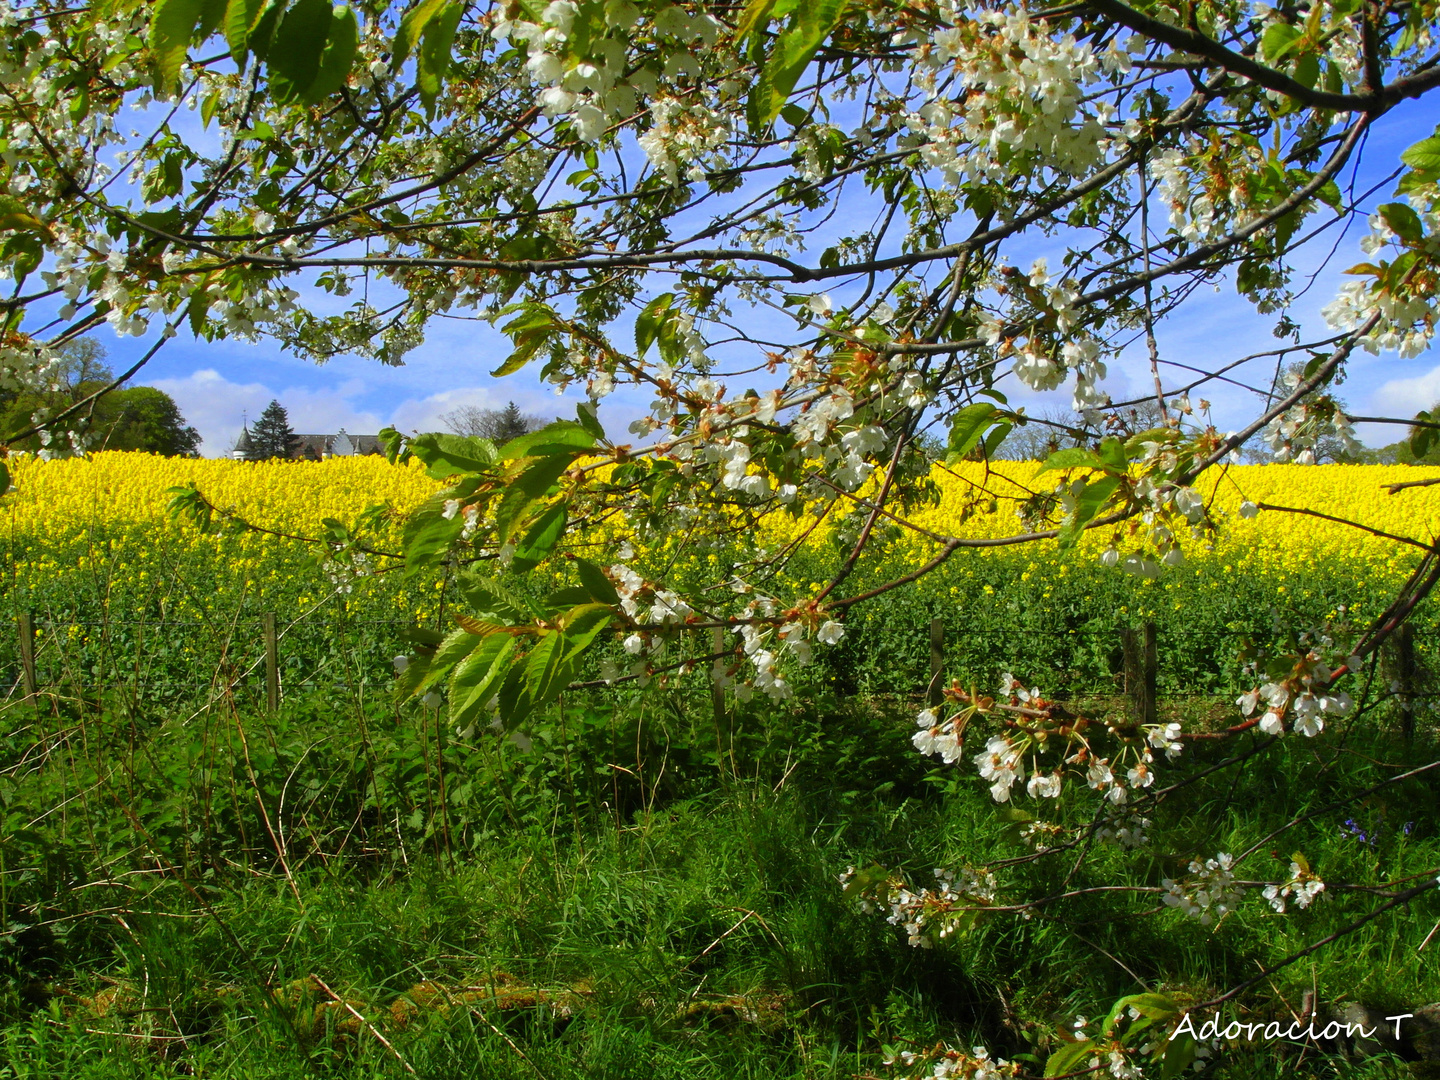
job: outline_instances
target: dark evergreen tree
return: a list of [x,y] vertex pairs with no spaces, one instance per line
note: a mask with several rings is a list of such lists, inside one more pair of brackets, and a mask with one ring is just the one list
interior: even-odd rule
[[288,422],[288,414],[277,400],[272,400],[249,430],[251,448],[246,460],[263,460],[292,457],[299,443]]
[[527,419],[521,412],[515,402],[510,401],[500,413],[496,425],[497,430],[493,441],[498,445],[520,437],[528,433],[530,429]]

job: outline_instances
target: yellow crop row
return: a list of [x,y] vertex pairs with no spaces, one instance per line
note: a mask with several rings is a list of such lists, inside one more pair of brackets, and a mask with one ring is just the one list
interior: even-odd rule
[[[223,556],[235,589],[266,591],[297,584],[278,580],[294,572],[297,547],[279,559],[274,539],[255,535],[207,537],[168,517],[166,488],[194,482],[216,506],[233,509],[249,522],[279,531],[313,536],[325,516],[349,521],[370,504],[388,503],[403,514],[440,488],[417,467],[394,467],[377,456],[337,458],[317,463],[177,459],[110,451],[83,460],[13,460],[15,490],[0,500],[0,534],[8,539],[12,565],[5,568],[12,586],[36,585],[46,578],[105,568],[108,574],[155,577],[185,561],[187,551]],[[1409,467],[1267,465],[1212,470],[1196,486],[1228,522],[1212,546],[1181,536],[1188,561],[1223,562],[1238,572],[1299,571],[1318,562],[1345,562],[1388,578],[1405,573],[1415,562],[1416,548],[1313,516],[1267,511],[1247,521],[1237,513],[1243,500],[1315,510],[1425,542],[1440,534],[1440,485],[1387,493],[1386,484],[1440,477],[1440,470]],[[937,466],[932,476],[944,494],[939,505],[912,513],[911,522],[942,536],[997,537],[1025,531],[1015,512],[1018,498],[1054,488],[1056,473],[1037,477],[1036,463],[967,464],[952,468]],[[1086,535],[1080,554],[1087,560],[1109,545],[1116,530],[1104,529]],[[894,557],[908,559],[922,554],[929,542],[917,540],[894,550]],[[412,611],[412,602],[397,585],[387,590],[389,604]],[[1049,541],[1028,553],[1039,568],[1054,558]],[[398,529],[382,539],[398,546]],[[109,538],[104,550],[93,541]]]
[[[212,617],[245,602],[291,611],[303,610],[348,586],[348,596],[387,617],[429,617],[434,605],[435,582],[402,583],[396,574],[336,581],[305,565],[311,549],[303,543],[254,533],[222,536],[202,534],[192,524],[169,517],[167,489],[194,482],[215,507],[233,511],[256,526],[299,536],[317,536],[327,516],[349,523],[368,506],[387,502],[401,513],[411,510],[440,487],[418,467],[397,468],[376,456],[337,458],[320,463],[177,459],[130,452],[101,452],[89,458],[43,462],[33,459],[11,459],[14,490],[0,499],[0,542],[8,549],[3,572],[11,597],[41,606],[67,600],[63,582],[74,586],[72,603],[120,602],[143,607],[162,602],[175,613]],[[371,541],[381,547],[399,551],[399,528],[393,525]]]
[[[1265,560],[1280,558],[1302,562],[1342,555],[1398,556],[1412,563],[1415,550],[1357,527],[1305,514],[1268,509],[1247,520],[1238,514],[1243,501],[1324,513],[1376,530],[1429,543],[1440,534],[1440,485],[1388,492],[1388,485],[1440,478],[1440,469],[1405,466],[1334,465],[1251,465],[1209,470],[1194,487],[1225,524],[1211,548],[1180,536],[1187,558],[1248,556]],[[1038,462],[999,462],[987,467],[979,462],[934,469],[933,476],[944,494],[939,506],[911,515],[914,524],[946,536],[999,537],[1025,532],[1015,513],[1018,501],[1035,492],[1053,491],[1058,473],[1038,475]],[[1081,549],[1100,551],[1118,534],[1115,528],[1101,528],[1087,534]],[[962,521],[960,511],[968,496],[992,494],[999,505],[992,513],[983,505]]]
[[42,462],[32,458],[19,459],[12,475],[16,490],[0,501],[0,514],[7,529],[43,533],[64,532],[96,522],[144,524],[153,527],[168,527],[166,489],[194,482],[214,505],[232,510],[259,525],[279,529],[313,529],[324,516],[348,519],[371,504],[389,502],[400,510],[409,510],[439,489],[418,466],[398,469],[379,456],[336,457],[323,462],[271,461],[253,463],[221,459],[168,458],[150,454],[110,451],[79,459]]

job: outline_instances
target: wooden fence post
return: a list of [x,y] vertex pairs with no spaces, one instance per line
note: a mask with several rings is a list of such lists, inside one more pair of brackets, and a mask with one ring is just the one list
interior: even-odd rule
[[278,639],[276,623],[276,613],[266,611],[263,615],[263,629],[265,648],[265,668],[267,703],[268,710],[274,712],[279,708],[280,694],[278,659]]
[[[714,717],[717,727],[726,719],[725,691],[723,686],[714,678],[714,665],[721,661],[712,659],[711,666],[711,692]],[[712,640],[711,653],[717,655],[724,652],[726,644],[724,629],[720,625],[712,628]]]
[[932,619],[929,626],[930,664],[931,675],[926,694],[927,704],[932,707],[940,705],[943,699],[944,653],[944,623],[939,617]]
[[1415,724],[1415,676],[1416,672],[1413,627],[1408,621],[1398,627],[1393,637],[1394,658],[1402,713],[1402,733],[1407,742],[1413,740]]
[[1148,620],[1140,630],[1123,627],[1121,634],[1124,657],[1125,689],[1130,699],[1133,720],[1143,724],[1155,724],[1157,720],[1157,688],[1158,664],[1156,626]]
[[38,689],[38,684],[35,660],[35,637],[33,615],[29,612],[22,612],[18,618],[19,647],[22,672],[22,686],[27,703],[32,703]]

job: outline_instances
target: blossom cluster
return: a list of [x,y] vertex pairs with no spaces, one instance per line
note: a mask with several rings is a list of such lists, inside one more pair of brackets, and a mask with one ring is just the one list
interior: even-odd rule
[[[1291,461],[1303,465],[1314,464],[1316,447],[1320,439],[1328,435],[1337,437],[1347,453],[1356,454],[1362,449],[1350,420],[1330,397],[1322,396],[1298,402],[1272,419],[1260,434],[1276,462],[1283,463]],[[1289,394],[1299,386],[1301,379],[1298,372],[1290,371],[1281,376],[1278,388]]]
[[[1142,791],[1154,784],[1154,750],[1162,750],[1170,761],[1182,753],[1181,726],[1174,722],[1141,726],[1138,739],[1111,724],[1109,730],[1120,739],[1119,753],[1101,757],[1084,731],[1089,721],[1054,720],[1051,705],[1036,688],[1025,687],[1008,672],[1003,675],[999,691],[1002,702],[978,697],[951,686],[945,696],[965,706],[945,717],[943,707],[930,707],[919,712],[911,743],[925,756],[938,756],[946,764],[955,764],[962,758],[965,729],[977,714],[1013,716],[1010,729],[991,735],[973,759],[981,778],[989,783],[991,796],[997,803],[1009,802],[1014,784],[1026,781],[1026,754],[1035,756],[1025,791],[1032,798],[1059,798],[1067,773],[1083,777],[1087,785],[1115,808],[1127,804],[1133,791]],[[1038,755],[1052,751],[1060,753],[1060,761],[1047,768],[1039,766]]]
[[1297,860],[1291,862],[1289,870],[1291,876],[1285,882],[1267,885],[1263,891],[1263,895],[1277,913],[1285,913],[1288,902],[1292,902],[1300,909],[1307,908],[1314,899],[1326,888],[1325,883],[1312,872],[1309,867]]
[[[1287,716],[1292,730],[1313,738],[1324,729],[1326,716],[1344,715],[1353,708],[1353,700],[1348,692],[1331,688],[1332,671],[1315,648],[1300,657],[1293,674],[1288,678],[1267,681],[1240,695],[1235,701],[1244,716],[1252,718],[1263,701],[1266,708],[1257,725],[1264,734],[1284,735]],[[1346,666],[1350,671],[1360,670],[1362,659],[1352,656],[1347,659]]]
[[1045,26],[1034,23],[1025,10],[990,10],[964,7],[942,0],[938,10],[943,28],[923,33],[918,27],[896,34],[894,45],[911,45],[920,83],[931,99],[905,117],[909,138],[927,165],[940,171],[952,186],[967,180],[1012,181],[1019,163],[1079,175],[1098,165],[1109,142],[1105,122],[1113,118],[1113,109],[1086,92],[1106,72],[1128,69],[1128,55],[1113,49],[1097,58],[1088,43],[1079,43],[1070,35],[1056,36]]
[[1189,864],[1189,875],[1179,881],[1166,877],[1160,882],[1164,892],[1162,899],[1166,906],[1177,908],[1186,915],[1198,919],[1201,924],[1207,926],[1235,909],[1243,898],[1243,891],[1237,883],[1233,871],[1234,858],[1226,853],[1220,853],[1216,857],[1202,861],[1197,858]]
[[[1108,396],[1098,388],[1107,373],[1098,341],[1079,329],[1081,314],[1076,305],[1080,295],[1075,281],[1068,279],[1053,284],[1046,258],[1036,259],[1026,277],[1029,288],[1020,291],[1026,304],[1008,313],[1006,319],[991,313],[981,318],[978,327],[979,337],[1002,357],[1013,355],[1012,373],[1033,391],[1057,390],[1070,372],[1075,376],[1072,405],[1078,411],[1090,410],[1108,402]],[[1012,322],[1032,322],[1035,315],[1043,316],[1046,332],[1019,333],[1008,325]],[[1006,294],[1015,292],[1007,286]]]
[[1380,321],[1362,336],[1359,343],[1371,354],[1394,350],[1403,360],[1420,356],[1430,345],[1440,324],[1440,287],[1433,267],[1440,256],[1440,204],[1434,183],[1409,193],[1410,206],[1395,204],[1399,209],[1390,212],[1407,211],[1413,218],[1419,237],[1401,238],[1379,212],[1369,217],[1370,231],[1359,243],[1366,255],[1375,256],[1389,248],[1402,258],[1421,258],[1399,279],[1384,266],[1363,264],[1350,271],[1361,276],[1343,285],[1335,299],[1321,311],[1328,325],[1340,331],[1355,331],[1378,315]]
[[976,910],[994,905],[998,886],[994,874],[985,870],[935,868],[936,888],[914,889],[907,884],[889,879],[873,882],[860,881],[855,867],[851,866],[838,879],[843,890],[855,892],[861,911],[885,911],[888,923],[903,928],[910,946],[928,949],[969,926],[973,921]]
[[897,1080],[1000,1080],[1021,1075],[1021,1064],[992,1056],[985,1046],[975,1046],[968,1052],[944,1044],[923,1051],[901,1050],[887,1055],[886,1064],[902,1071]]

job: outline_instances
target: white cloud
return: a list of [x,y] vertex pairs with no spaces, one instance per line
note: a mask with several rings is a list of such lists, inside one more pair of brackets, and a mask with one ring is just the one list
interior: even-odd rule
[[477,386],[454,388],[423,397],[395,398],[387,414],[376,407],[376,388],[355,377],[333,388],[293,387],[277,390],[260,382],[235,383],[213,368],[204,368],[183,378],[156,379],[150,384],[174,397],[187,422],[196,427],[204,439],[202,452],[209,457],[222,456],[232,448],[246,419],[253,422],[272,400],[279,400],[287,411],[291,428],[300,433],[334,433],[342,428],[353,434],[372,434],[388,424],[404,432],[447,430],[442,416],[460,407],[471,406],[486,409],[502,408],[512,397],[523,412],[547,418],[573,413],[573,404],[541,391],[521,387],[505,388],[519,392],[497,393],[494,388]]
[[[1356,413],[1408,419],[1440,402],[1440,365],[1420,375],[1386,380],[1370,394],[1365,409],[1354,409]],[[1408,437],[1407,429],[1401,425],[1359,424],[1356,430],[1364,442],[1371,446],[1385,446]]]
[[362,382],[352,380],[333,390],[297,388],[275,391],[261,383],[234,383],[213,369],[207,367],[181,379],[158,379],[151,384],[173,397],[188,423],[196,427],[204,439],[202,450],[207,456],[222,456],[233,446],[246,419],[255,420],[271,400],[278,400],[285,406],[292,429],[302,433],[333,433],[342,427],[353,433],[373,433],[384,424],[374,413],[357,408],[351,399],[360,396],[366,390]]
[[1440,397],[1440,365],[1423,374],[1407,378],[1387,380],[1371,394],[1369,412],[1406,418],[1413,417],[1417,411],[1430,408]]

